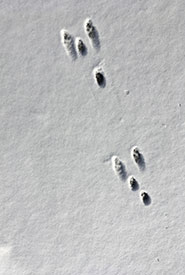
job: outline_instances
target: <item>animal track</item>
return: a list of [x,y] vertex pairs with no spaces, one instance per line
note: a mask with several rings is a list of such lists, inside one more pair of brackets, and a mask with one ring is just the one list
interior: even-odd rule
[[100,86],[102,88],[106,86],[106,82],[105,78],[104,73],[101,67],[98,67],[94,68],[93,72],[95,81],[99,87]]
[[123,163],[119,158],[120,157],[114,156],[113,156],[111,160],[112,160],[112,167],[115,173],[120,179],[124,180],[126,179],[126,175],[127,175],[125,167]]
[[61,39],[61,43],[62,43],[67,55],[71,57],[72,59],[76,59],[76,52],[74,43],[74,39],[72,35],[66,30],[64,29],[63,28],[60,32]]
[[[79,56],[84,56],[87,54],[88,50],[82,38],[78,37],[75,38],[75,43],[73,37],[67,30],[63,29],[60,32],[61,42],[65,50],[67,55],[71,57],[74,61],[77,57],[77,52]],[[84,29],[87,36],[90,44],[93,49],[100,50],[100,43],[99,36],[98,32],[91,19],[87,18],[84,22]],[[127,177],[126,167],[122,161],[119,157],[114,155],[111,159],[112,163],[112,167],[116,176],[118,176],[121,180],[125,181]],[[103,88],[106,86],[106,80],[104,71],[101,65],[97,65],[93,70],[93,74],[94,80],[98,87]],[[141,171],[145,171],[145,161],[143,155],[140,151],[138,147],[134,146],[131,150],[131,156],[133,160],[137,166]],[[130,190],[135,191],[139,189],[139,184],[134,176],[129,176],[128,181],[128,185]],[[146,191],[140,191],[140,197],[145,206],[151,204],[151,199]],[[126,92],[129,94],[129,91]]]
[[145,161],[143,156],[138,148],[139,147],[134,146],[136,147],[133,147],[131,151],[131,155],[134,161],[138,166],[140,170],[145,170]]
[[[126,171],[125,166],[118,156],[112,156],[111,160],[112,162],[112,167],[116,175],[120,178],[124,180],[127,178],[127,174]],[[132,148],[131,153],[132,158],[136,164],[141,168],[139,169],[143,168],[143,163],[145,164],[143,155],[140,152],[138,148],[136,146]],[[129,176],[127,180],[128,182],[128,186],[130,190],[135,191],[139,189],[139,184],[135,177],[132,175],[130,176]],[[149,205],[151,202],[151,198],[146,191],[141,191],[140,193],[140,197],[144,205]]]
[[[87,54],[88,50],[82,38],[78,37],[75,38],[75,43],[73,37],[67,30],[63,29],[60,32],[61,42],[66,52],[66,54],[72,58],[72,60],[76,60],[77,58],[77,54],[78,52],[78,56],[84,56]],[[99,35],[97,29],[90,18],[87,18],[84,22],[84,30],[87,37],[92,48],[99,50],[100,48],[100,44]],[[106,86],[106,82],[105,75],[101,66],[93,68],[93,73],[95,82],[98,86],[102,88]]]
[[84,27],[87,37],[88,35],[89,41],[92,47],[98,50],[100,49],[100,45],[99,36],[98,32],[91,19],[87,18],[84,23]]
[[142,201],[145,205],[149,205],[151,203],[151,199],[147,192],[146,191],[142,191],[141,190],[140,195]]
[[84,56],[87,54],[87,47],[86,46],[81,38],[77,37],[75,40],[75,43],[77,51],[79,55]]
[[130,176],[128,179],[128,183],[129,187],[132,191],[135,191],[139,189],[139,185],[137,180],[136,180],[134,176]]

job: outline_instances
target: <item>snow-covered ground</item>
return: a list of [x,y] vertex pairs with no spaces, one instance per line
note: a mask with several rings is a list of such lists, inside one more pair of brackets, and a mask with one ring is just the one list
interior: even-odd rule
[[[0,263],[0,275],[105,275],[162,275],[185,275],[185,99],[185,45],[185,2],[181,0],[177,1],[157,0],[105,0],[86,1],[64,0],[1,0],[0,5],[0,52],[1,77],[0,84]],[[80,37],[88,49],[86,55],[75,58],[68,57],[61,43],[60,30],[67,30],[75,38]],[[99,47],[92,43],[84,29],[86,18],[91,18],[98,34]],[[133,146],[137,146],[142,154],[145,166],[141,167],[135,163],[131,153]],[[95,76],[96,68],[100,69],[105,78],[105,84],[102,88],[97,85]],[[128,179],[132,174],[138,182],[138,190],[133,191],[129,188]],[[143,190],[149,193],[151,200],[149,206],[143,203],[139,192]],[[115,165],[113,156],[117,156],[119,161]],[[120,177],[120,172],[124,169],[124,177]]]

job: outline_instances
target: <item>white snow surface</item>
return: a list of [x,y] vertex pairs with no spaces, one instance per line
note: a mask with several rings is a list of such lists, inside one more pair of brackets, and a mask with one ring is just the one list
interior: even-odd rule
[[[185,28],[185,1],[149,0],[96,0],[92,1],[58,0],[0,0],[0,52],[1,75],[0,102],[0,275],[7,275],[152,275],[185,275],[185,98]],[[75,37],[81,37],[89,50],[87,55],[73,60],[68,57],[60,41],[60,29],[66,29]],[[115,154],[123,161],[128,175],[134,175],[140,184],[139,191],[131,191],[126,181],[119,180],[112,169],[111,158]],[[99,33],[100,50],[92,48],[84,31],[84,20],[91,18]],[[130,153],[133,146],[137,146],[143,154],[146,166],[142,172],[133,161]],[[106,86],[100,89],[93,80],[93,69],[98,66],[102,67],[106,80]],[[140,199],[140,190],[146,190],[151,197],[151,205],[145,206]]]

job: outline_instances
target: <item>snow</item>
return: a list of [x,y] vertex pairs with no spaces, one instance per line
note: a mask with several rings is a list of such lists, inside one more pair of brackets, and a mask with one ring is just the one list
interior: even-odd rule
[[[0,274],[76,275],[108,275],[173,274],[184,275],[185,271],[185,198],[184,140],[185,114],[184,91],[185,82],[184,73],[185,63],[184,54],[185,32],[184,1],[135,0],[117,1],[110,0],[88,1],[60,0],[46,1],[2,0],[0,4],[1,22],[0,26],[1,40],[0,46],[1,52],[0,150],[1,154],[0,165]],[[72,36],[81,38],[87,47],[87,55],[78,57],[74,61],[67,55],[61,43],[60,30],[67,29]],[[139,188],[135,193],[129,189],[127,180],[121,180],[114,173],[111,162],[112,156],[118,156],[123,162],[128,176],[133,175],[138,180]],[[99,49],[92,47],[84,30],[84,23],[87,18],[91,19],[98,32],[100,45]],[[140,149],[145,161],[145,169],[139,169],[132,159],[131,152],[134,145]],[[95,83],[93,72],[97,67],[103,70],[106,80],[106,86],[101,88]],[[140,197],[141,190],[145,190],[151,197],[150,205],[143,204]]]

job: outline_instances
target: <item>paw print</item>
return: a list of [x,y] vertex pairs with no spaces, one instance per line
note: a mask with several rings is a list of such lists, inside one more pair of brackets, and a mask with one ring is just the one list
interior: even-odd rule
[[89,41],[92,47],[98,50],[100,49],[100,45],[99,36],[98,32],[91,19],[87,18],[84,23],[84,27],[87,37],[88,35]]
[[141,190],[140,195],[142,201],[145,205],[149,205],[151,203],[151,199],[147,192],[143,191],[142,192]]
[[76,48],[79,55],[80,56],[85,56],[87,53],[87,48],[83,41],[80,37],[77,37],[75,41]]
[[129,187],[132,191],[135,191],[139,189],[139,184],[135,177],[134,176],[130,176],[128,179],[128,183]]
[[120,157],[114,156],[112,158],[112,167],[116,175],[121,179],[125,180],[127,175],[125,166],[121,160],[118,158]]
[[[127,176],[126,167],[121,159],[117,156],[112,156],[111,160],[112,162],[112,167],[114,172],[119,178],[120,179],[124,181],[127,179],[129,189],[133,191],[135,191],[139,190],[140,186],[139,183],[135,177],[135,176],[132,175],[127,178]],[[145,162],[143,154],[141,152],[138,147],[137,148],[136,146],[131,149],[131,157],[134,162],[141,172],[145,170]],[[140,198],[143,204],[147,206],[147,205],[151,204],[151,198],[147,192],[148,191],[141,190],[140,193]]]
[[145,163],[144,158],[142,154],[136,146],[132,148],[131,154],[134,161],[139,168],[141,170],[145,170]]
[[[79,57],[81,57],[87,55],[88,51],[88,49],[84,42],[82,38],[78,37],[74,38],[66,29],[62,29],[60,32],[61,42],[63,46],[68,57],[69,57],[74,61]],[[90,18],[87,18],[84,22],[84,31],[88,39],[90,46],[97,51],[101,50],[100,49],[100,45],[99,34],[97,29]],[[93,73],[94,81],[97,85],[98,87],[103,88],[107,85],[106,84],[105,74],[101,64],[93,69]]]
[[73,37],[67,30],[63,29],[60,31],[61,43],[62,43],[67,55],[73,59],[74,61],[77,57],[77,56],[75,48],[74,39]]
[[94,79],[98,86],[103,88],[104,86],[105,88],[106,82],[105,78],[104,73],[101,67],[96,67],[93,71]]

